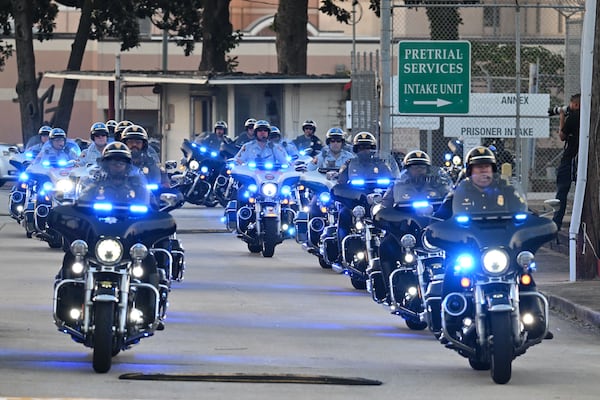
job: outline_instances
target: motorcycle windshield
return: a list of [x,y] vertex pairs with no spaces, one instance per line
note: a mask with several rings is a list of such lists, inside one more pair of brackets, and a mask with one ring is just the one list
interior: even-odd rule
[[400,174],[400,170],[396,161],[392,156],[383,157],[374,152],[368,160],[361,161],[359,157],[351,161],[348,173],[348,182],[338,182],[347,184],[354,189],[369,188],[378,188],[385,189],[397,179]]
[[553,238],[556,232],[556,226],[552,220],[534,215],[528,212],[525,197],[518,185],[510,184],[496,176],[494,180],[497,187],[482,191],[472,187],[471,178],[463,180],[455,190],[453,201],[453,216],[448,220],[431,224],[427,229],[427,238],[430,243],[447,251],[468,247],[482,249],[495,246],[499,246],[516,251],[527,250],[534,252],[542,245]]
[[398,209],[421,208],[432,207],[436,209],[451,190],[451,181],[447,174],[439,168],[427,167],[426,171],[423,175],[413,176],[408,169],[403,170],[396,181],[392,190],[394,191],[394,207]]

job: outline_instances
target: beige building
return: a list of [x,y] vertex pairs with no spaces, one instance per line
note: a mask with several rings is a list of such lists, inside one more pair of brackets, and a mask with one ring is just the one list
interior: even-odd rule
[[[244,34],[242,42],[230,55],[239,61],[238,71],[250,75],[207,79],[196,72],[200,61],[201,43],[197,44],[194,54],[188,57],[172,42],[168,43],[166,57],[163,57],[162,33],[147,23],[141,23],[145,38],[139,48],[121,53],[117,41],[89,42],[81,71],[102,73],[89,74],[79,84],[68,136],[87,138],[90,124],[110,118],[115,98],[121,101],[121,117],[146,126],[151,135],[162,140],[163,158],[179,158],[179,146],[183,138],[210,129],[216,120],[225,119],[230,127],[229,136],[237,135],[247,117],[273,119],[287,136],[299,135],[301,122],[312,118],[319,126],[317,135],[323,136],[330,126],[346,126],[345,101],[348,95],[344,88],[348,82],[353,47],[359,55],[379,51],[380,21],[368,8],[369,0],[360,0],[356,10],[356,24],[343,25],[318,11],[320,0],[309,0],[309,16],[308,75],[320,75],[320,79],[285,80],[268,74],[277,72],[277,65],[274,35],[270,28],[277,6],[241,0],[232,0],[230,8],[234,29],[240,29]],[[39,96],[43,95],[50,87],[54,88],[53,97],[43,106],[48,110],[55,106],[59,97],[63,75],[48,73],[64,71],[78,20],[78,11],[60,6],[55,39],[35,43],[37,73],[47,73],[40,82]],[[488,37],[514,37],[514,7],[494,8],[461,8],[464,23],[460,28],[461,39]],[[14,85],[17,80],[16,58],[12,57],[0,75],[0,110],[3,120],[0,141],[21,142],[19,111]],[[547,40],[563,40],[566,16],[552,8],[525,11],[521,31],[522,38],[543,37]],[[428,39],[429,25],[424,8],[395,7],[393,11],[392,34],[394,41],[405,39]],[[122,75],[118,97],[110,90],[110,81],[114,81],[117,58]],[[162,73],[165,59],[169,73]],[[155,83],[160,84],[160,90],[156,90]],[[405,4],[394,0],[395,5]]]

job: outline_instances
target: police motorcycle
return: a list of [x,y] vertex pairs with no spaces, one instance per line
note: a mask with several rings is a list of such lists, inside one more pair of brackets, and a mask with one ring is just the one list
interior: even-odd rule
[[[369,278],[367,288],[375,302],[389,307],[390,312],[403,318],[410,329],[419,330],[429,327],[434,333],[440,330],[439,314],[441,300],[439,294],[444,275],[443,262],[445,256],[444,251],[431,245],[423,235],[424,228],[438,219],[433,216],[450,190],[452,182],[442,169],[429,175],[416,178],[410,176],[409,171],[404,169],[393,187],[393,206],[378,208],[375,212],[373,223],[376,228],[386,232],[386,242],[382,241],[379,254],[368,272]],[[384,274],[381,266],[383,256],[386,263],[394,262],[391,272]]]
[[[379,167],[375,167],[367,171],[360,171],[349,173],[347,182],[343,182],[338,179],[338,184],[332,188],[332,197],[338,203],[338,209],[343,206],[351,210],[352,225],[349,232],[342,238],[338,231],[341,217],[339,214],[337,227],[328,229],[324,233],[322,239],[323,246],[321,252],[331,264],[334,271],[349,276],[352,286],[356,289],[363,290],[367,289],[368,273],[377,257],[379,244],[384,232],[373,224],[373,212],[376,205],[380,203],[383,195],[387,189],[399,175],[398,165],[391,155],[385,158],[375,157],[379,163]],[[338,247],[341,255],[336,262],[330,257],[337,252]],[[385,164],[387,171],[378,169]]]
[[[507,383],[511,378],[513,360],[526,352],[528,348],[541,342],[548,334],[548,300],[536,290],[533,275],[536,269],[535,253],[545,243],[555,237],[557,227],[551,220],[528,212],[526,203],[506,205],[504,196],[498,196],[497,201],[502,210],[484,209],[467,201],[453,201],[453,218],[429,225],[426,229],[426,239],[431,245],[444,249],[446,253],[441,312],[442,334],[440,338],[441,343],[468,359],[470,366],[476,370],[490,370],[493,381],[499,384]],[[515,184],[515,191],[524,198]]]
[[232,177],[241,184],[238,200],[233,200],[229,202],[225,210],[224,222],[229,231],[236,231],[239,238],[246,242],[250,253],[262,253],[263,257],[273,257],[276,245],[295,235],[295,229],[293,223],[296,213],[292,207],[294,186],[298,184],[301,173],[289,165],[257,160],[243,165],[237,165],[233,168]]
[[234,157],[240,149],[232,142],[222,142],[220,149],[220,154],[225,160],[221,167],[219,173],[215,179],[213,186],[214,195],[221,206],[226,207],[229,201],[237,199],[237,192],[239,184],[232,176],[232,171],[236,163]]
[[23,152],[20,152],[14,155],[9,159],[9,163],[16,169],[18,176],[17,182],[13,186],[10,191],[8,202],[9,216],[19,223],[20,225],[25,218],[24,214],[27,198],[30,194],[31,189],[29,176],[25,171],[33,161],[37,153],[30,151]]
[[184,156],[181,161],[180,172],[170,176],[172,187],[178,189],[183,195],[186,201],[192,204],[213,207],[220,203],[226,202],[218,198],[215,191],[217,177],[219,177],[225,163],[224,159],[218,150],[212,149],[206,146],[192,142],[185,138],[181,146],[181,150]]
[[22,182],[27,182],[28,190],[26,197],[23,222],[27,237],[36,237],[47,242],[50,248],[60,248],[63,244],[63,239],[61,235],[47,225],[48,214],[53,207],[63,204],[70,204],[75,200],[77,181],[88,173],[87,167],[78,167],[75,160],[68,160],[64,158],[57,158],[52,156],[30,165],[21,176]]
[[296,241],[309,253],[317,256],[320,266],[325,269],[331,269],[331,264],[321,252],[321,236],[328,227],[335,227],[337,220],[337,207],[331,196],[331,189],[337,182],[337,178],[338,168],[321,168],[316,170],[304,172],[302,175],[298,186],[303,190],[301,193],[308,193],[309,204],[304,206],[298,213],[294,221],[296,233]]
[[[163,211],[153,211],[148,202],[133,200],[124,201],[113,198],[107,194],[105,199],[85,201],[79,200],[73,205],[55,207],[50,215],[50,225],[64,236],[70,244],[62,269],[55,282],[53,304],[54,321],[59,331],[69,335],[76,342],[93,349],[93,367],[96,372],[103,373],[109,370],[114,356],[161,329],[161,325],[166,313],[168,288],[164,274],[157,266],[152,247],[155,243],[175,232],[176,224],[172,216]],[[170,196],[164,195],[164,200],[168,202]]]

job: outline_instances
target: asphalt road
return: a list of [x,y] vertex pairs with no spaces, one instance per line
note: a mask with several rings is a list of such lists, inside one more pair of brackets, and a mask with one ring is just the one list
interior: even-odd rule
[[[45,243],[25,238],[24,230],[11,220],[0,216],[1,264],[5,273],[0,288],[0,397],[135,399],[296,399],[437,398],[445,394],[464,399],[588,399],[597,398],[600,351],[597,332],[553,315],[551,322],[555,338],[531,349],[513,362],[513,376],[508,385],[494,385],[488,372],[471,370],[466,359],[440,345],[427,331],[410,331],[399,318],[389,314],[365,293],[353,289],[348,278],[320,268],[315,258],[303,252],[296,243],[289,241],[279,246],[271,260],[249,253],[244,244],[232,235],[211,229],[221,211],[198,209],[181,209],[177,214],[186,228],[180,237],[186,249],[187,265],[185,280],[174,287],[165,330],[115,357],[109,374],[95,374],[91,367],[91,351],[56,330],[52,321],[52,284],[62,256],[59,251],[49,249]],[[126,373],[253,376],[247,383],[148,381],[121,380],[120,376]],[[382,382],[374,386],[272,383],[265,376],[293,375],[361,378]]]

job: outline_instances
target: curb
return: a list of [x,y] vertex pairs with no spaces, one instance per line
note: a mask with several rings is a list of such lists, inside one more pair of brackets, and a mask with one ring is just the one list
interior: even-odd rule
[[569,317],[575,318],[578,320],[600,329],[600,313],[587,307],[575,303],[562,297],[540,290],[540,291],[548,300],[550,309],[557,311]]
[[231,233],[225,229],[213,228],[200,228],[196,229],[190,228],[192,229],[179,229],[177,230],[177,234],[187,234],[206,233]]

